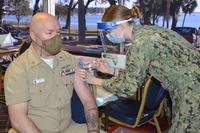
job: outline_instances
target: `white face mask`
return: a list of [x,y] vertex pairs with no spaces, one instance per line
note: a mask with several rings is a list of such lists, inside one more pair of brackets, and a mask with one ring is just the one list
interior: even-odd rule
[[123,33],[121,36],[117,37],[119,36],[115,36],[117,35],[113,32],[109,33],[106,35],[106,36],[110,42],[111,41],[113,43],[118,43],[119,44],[125,42],[125,39]]

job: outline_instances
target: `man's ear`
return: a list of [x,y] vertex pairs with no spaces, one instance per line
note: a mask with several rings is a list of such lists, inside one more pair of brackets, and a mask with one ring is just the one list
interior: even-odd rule
[[33,42],[36,42],[36,38],[35,34],[31,31],[30,32],[30,36]]

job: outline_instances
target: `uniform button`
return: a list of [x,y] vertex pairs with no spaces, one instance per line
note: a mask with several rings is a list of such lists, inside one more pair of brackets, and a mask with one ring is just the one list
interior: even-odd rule
[[56,83],[56,87],[59,87],[58,83],[57,85]]
[[42,91],[43,90],[39,90],[40,94]]
[[35,64],[35,61],[32,61],[32,64]]
[[60,101],[61,101],[61,98],[57,99]]
[[58,58],[63,59],[63,57],[61,56]]

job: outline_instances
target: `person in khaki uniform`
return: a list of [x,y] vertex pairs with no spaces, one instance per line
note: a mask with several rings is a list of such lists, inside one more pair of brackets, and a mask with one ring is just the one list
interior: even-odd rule
[[[21,55],[14,61],[10,65],[5,74],[5,91],[6,101],[12,126],[12,131],[16,131],[20,133],[87,133],[99,133],[98,124],[98,113],[95,101],[91,92],[88,88],[85,82],[80,79],[80,70],[78,67],[75,71],[75,59],[73,55],[61,50],[61,39],[59,35],[59,27],[55,17],[47,13],[38,13],[34,15],[30,24],[30,34],[32,41],[30,48]],[[70,100],[72,93],[73,85],[84,106],[85,113],[87,124],[75,124],[71,119],[71,113]]]

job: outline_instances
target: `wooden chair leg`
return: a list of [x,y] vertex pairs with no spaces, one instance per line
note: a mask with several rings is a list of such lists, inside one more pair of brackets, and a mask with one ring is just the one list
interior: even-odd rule
[[154,117],[153,120],[154,120],[157,132],[158,133],[162,133],[162,131],[161,131],[159,123],[156,117]]

